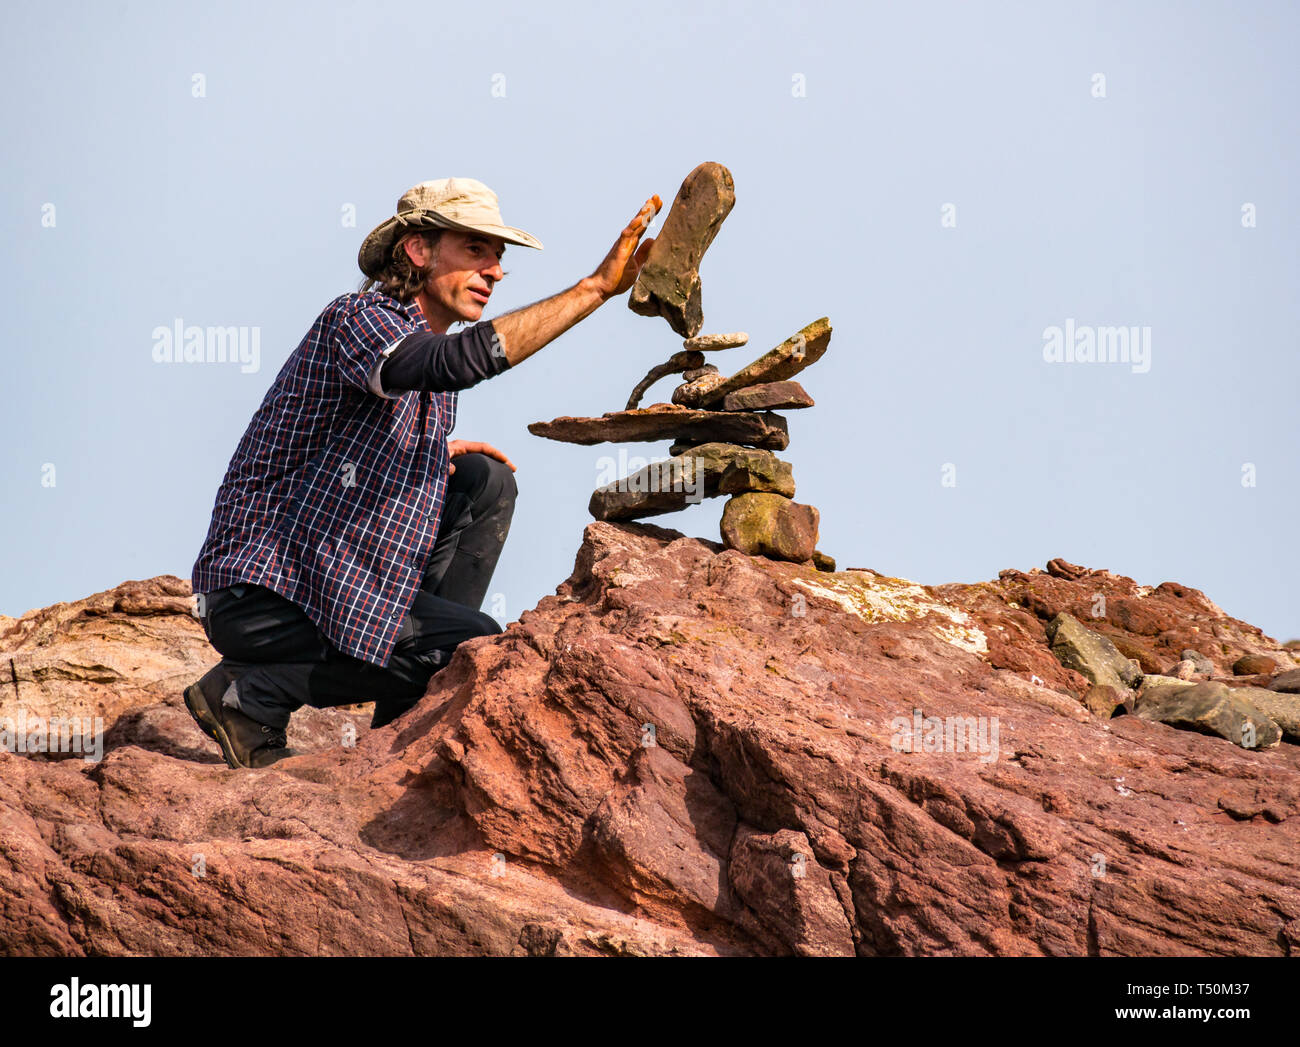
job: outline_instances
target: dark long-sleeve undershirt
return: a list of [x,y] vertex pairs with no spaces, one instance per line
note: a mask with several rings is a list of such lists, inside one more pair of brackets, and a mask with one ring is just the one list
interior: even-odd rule
[[408,335],[382,363],[379,381],[387,394],[415,390],[445,392],[465,389],[502,372],[510,366],[490,321],[483,321],[455,334],[437,334],[426,330]]

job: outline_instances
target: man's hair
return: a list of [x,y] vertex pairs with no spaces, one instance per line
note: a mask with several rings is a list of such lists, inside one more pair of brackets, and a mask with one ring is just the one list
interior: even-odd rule
[[398,238],[391,249],[388,261],[377,277],[364,279],[358,289],[362,292],[376,290],[403,303],[410,302],[424,287],[436,261],[436,254],[424,268],[415,266],[408,256],[404,246],[407,241],[419,237],[432,249],[436,248],[445,229],[430,227],[424,227],[409,231]]

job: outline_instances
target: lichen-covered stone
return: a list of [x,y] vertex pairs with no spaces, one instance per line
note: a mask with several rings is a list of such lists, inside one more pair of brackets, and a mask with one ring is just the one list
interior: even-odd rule
[[1094,684],[1114,687],[1121,692],[1140,683],[1142,674],[1129,659],[1125,658],[1110,639],[1085,627],[1071,615],[1062,611],[1047,625],[1046,633],[1053,653],[1065,667],[1079,672]]
[[818,537],[819,513],[815,507],[798,503],[780,495],[764,493],[747,493],[733,496],[725,505],[720,525],[721,536],[726,547],[748,554],[801,563],[812,559]]
[[829,573],[834,573],[836,570],[836,562],[834,558],[819,550],[814,550],[812,558],[814,566],[818,571]]
[[832,329],[828,318],[824,317],[809,324],[794,335],[733,375],[710,392],[703,402],[704,406],[720,405],[728,394],[753,385],[785,381],[818,361],[825,353],[831,337]]

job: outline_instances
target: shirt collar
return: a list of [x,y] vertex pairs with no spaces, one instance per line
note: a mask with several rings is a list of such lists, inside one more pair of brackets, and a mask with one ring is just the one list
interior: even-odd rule
[[428,325],[419,302],[417,298],[412,298],[409,303],[405,303],[402,307],[406,314],[417,327],[422,330],[428,330]]

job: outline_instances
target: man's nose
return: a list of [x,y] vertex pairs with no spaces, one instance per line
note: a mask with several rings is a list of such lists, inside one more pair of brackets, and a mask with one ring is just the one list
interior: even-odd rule
[[490,267],[482,271],[482,275],[493,280],[495,282],[503,278],[504,274],[500,261],[498,260]]

